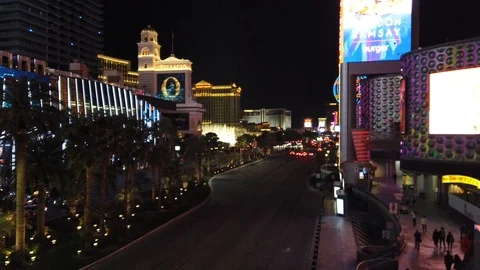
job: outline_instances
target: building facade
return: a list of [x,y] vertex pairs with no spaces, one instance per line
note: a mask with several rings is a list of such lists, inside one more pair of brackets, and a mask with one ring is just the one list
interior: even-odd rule
[[202,121],[204,110],[202,104],[198,103],[193,95],[191,78],[192,74],[192,62],[187,59],[180,59],[172,55],[162,61],[160,51],[161,47],[158,41],[158,34],[150,25],[141,31],[140,36],[140,40],[137,44],[138,48],[138,63],[139,87],[144,90],[145,95],[152,96],[165,101],[174,102],[176,105],[176,113],[169,116],[175,119],[179,132],[183,134],[191,134],[200,135],[202,132]]
[[203,124],[217,124],[238,125],[240,122],[241,107],[240,102],[241,93],[242,89],[234,83],[230,85],[212,85],[211,83],[204,81],[200,81],[192,87],[192,90],[197,102],[201,103],[206,110],[203,119]]
[[275,127],[280,128],[285,130],[286,129],[291,128],[291,111],[284,108],[267,109],[261,108],[263,109],[252,109],[244,110],[243,120],[249,123],[254,123],[258,124],[263,123],[269,123],[270,127]]
[[12,52],[0,51],[0,66],[13,69],[17,69],[23,71],[35,73],[42,75],[45,75],[46,71],[47,65],[46,61],[33,58],[21,55],[10,53]]
[[0,86],[7,90],[7,80],[25,76],[30,80],[37,78],[42,82],[49,85],[58,94],[58,98],[61,103],[60,109],[68,109],[80,115],[88,116],[103,112],[106,116],[124,115],[148,122],[151,121],[159,121],[162,112],[167,113],[174,111],[175,107],[174,104],[166,104],[160,108],[140,95],[137,95],[135,90],[130,89],[86,78],[83,78],[76,74],[64,71],[60,71],[49,69],[48,75],[41,75],[36,73],[9,68],[4,67],[0,67]]
[[12,0],[10,1],[0,1],[0,48],[11,52],[15,55],[21,55],[46,61],[51,68],[62,70],[69,70],[69,64],[75,60],[86,65],[94,78],[98,74],[98,64],[97,55],[103,51],[103,30],[104,26],[103,19],[103,0],[76,0],[66,1],[44,0],[28,1]]
[[98,79],[101,81],[118,84],[124,87],[135,88],[139,88],[138,73],[131,70],[131,62],[128,60],[121,59],[108,56],[102,54],[98,54],[99,68],[99,72]]

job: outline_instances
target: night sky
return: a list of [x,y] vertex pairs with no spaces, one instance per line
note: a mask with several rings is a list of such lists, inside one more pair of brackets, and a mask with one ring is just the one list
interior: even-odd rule
[[[229,84],[234,82],[242,88],[242,105],[243,109],[258,108],[284,107],[292,110],[294,127],[300,127],[304,117],[311,117],[315,119],[325,113],[324,104],[333,101],[332,85],[338,74],[338,1],[332,0],[325,1],[313,0],[281,1],[265,0],[250,1],[242,0],[184,0],[154,1],[148,0],[122,1],[106,0],[105,35],[105,54],[131,60],[135,70],[137,59],[137,47],[140,31],[149,24],[159,32],[162,60],[171,54],[172,46],[171,38],[174,31],[174,52],[176,57],[188,59],[193,62],[193,83],[203,80],[216,84]],[[444,42],[479,36],[477,9],[445,0],[421,0],[420,17],[420,46],[425,47]]]

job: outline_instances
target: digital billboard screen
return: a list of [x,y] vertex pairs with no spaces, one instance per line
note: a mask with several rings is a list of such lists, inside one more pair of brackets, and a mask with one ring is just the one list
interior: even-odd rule
[[185,73],[171,73],[169,74],[157,74],[157,97],[160,99],[178,103],[185,103]]
[[340,24],[341,26],[340,62],[361,62],[376,61],[399,60],[401,55],[410,51],[412,44],[412,0],[342,0]]
[[429,134],[454,135],[475,135],[480,134],[480,68],[467,69],[429,74]]

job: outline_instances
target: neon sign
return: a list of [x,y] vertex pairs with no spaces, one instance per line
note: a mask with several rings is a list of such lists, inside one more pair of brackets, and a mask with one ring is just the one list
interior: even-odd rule
[[[358,76],[356,79],[356,103],[359,104],[360,104],[361,94],[361,83],[360,85],[361,80],[368,78],[365,76]],[[337,102],[340,102],[340,92],[339,88],[340,82],[339,77],[337,77],[334,83],[333,88],[333,94]]]
[[445,175],[443,176],[442,177],[442,183],[462,184],[470,185],[480,188],[480,180],[479,180],[475,178],[466,176],[458,175]]

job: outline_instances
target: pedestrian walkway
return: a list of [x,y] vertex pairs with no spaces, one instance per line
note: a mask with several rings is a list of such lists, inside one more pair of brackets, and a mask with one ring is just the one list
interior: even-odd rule
[[[444,256],[447,252],[442,249],[439,250],[435,248],[432,238],[432,232],[436,229],[445,228],[446,233],[451,231],[455,239],[452,255],[458,254],[463,259],[463,254],[460,248],[460,228],[462,221],[453,219],[449,213],[450,210],[442,208],[436,204],[433,200],[423,199],[417,199],[415,206],[417,213],[417,224],[415,228],[413,225],[411,214],[397,214],[405,237],[406,245],[405,249],[399,257],[399,269],[402,270],[409,268],[410,270],[421,269],[427,269],[432,270],[441,269],[445,269],[444,260]],[[385,179],[376,179],[378,185],[372,188],[372,194],[381,200],[387,205],[390,202],[398,202],[394,195],[396,193],[401,193],[401,180]],[[428,220],[427,232],[422,234],[422,242],[418,253],[414,247],[414,234],[417,228],[422,233],[420,222],[421,218],[425,215]],[[414,210],[410,203],[410,211]]]
[[[317,264],[317,270],[329,270],[333,269],[337,270],[352,270],[356,269],[356,251],[357,249],[352,225],[347,217],[329,215],[325,215],[322,219],[318,257]],[[324,213],[327,214],[334,213],[334,200],[330,199],[325,199],[325,208]]]

